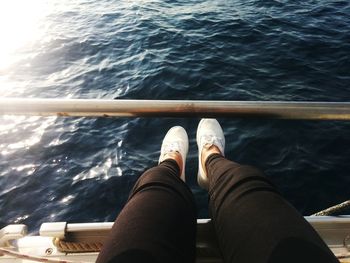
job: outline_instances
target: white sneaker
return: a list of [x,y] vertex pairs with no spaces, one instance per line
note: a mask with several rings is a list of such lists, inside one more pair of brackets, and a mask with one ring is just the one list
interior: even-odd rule
[[188,136],[184,128],[180,126],[174,126],[168,131],[163,140],[161,148],[161,151],[158,164],[159,163],[160,163],[166,159],[166,154],[170,152],[178,152],[181,154],[183,166],[182,167],[181,179],[185,182],[185,169],[186,157],[188,152],[189,144],[188,140]]
[[198,147],[198,173],[197,180],[199,185],[203,188],[208,190],[208,178],[206,173],[203,169],[201,157],[202,150],[205,145],[214,145],[218,147],[222,155],[224,156],[225,140],[224,134],[222,129],[220,125],[216,119],[202,119],[198,125],[196,138]]

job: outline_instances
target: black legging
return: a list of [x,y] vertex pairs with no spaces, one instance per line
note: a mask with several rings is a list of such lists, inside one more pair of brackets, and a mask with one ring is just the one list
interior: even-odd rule
[[[286,202],[267,179],[255,168],[234,163],[217,154],[213,154],[207,160],[206,164],[209,176],[209,206],[223,258],[225,262],[245,263],[310,262],[326,263],[338,261],[323,241],[309,224],[291,205]],[[132,191],[129,200],[117,218],[110,234],[97,260],[98,263],[107,262],[195,262],[196,217],[194,200],[191,191],[179,177],[179,168],[174,160],[166,160],[158,166],[147,171],[140,177]]]

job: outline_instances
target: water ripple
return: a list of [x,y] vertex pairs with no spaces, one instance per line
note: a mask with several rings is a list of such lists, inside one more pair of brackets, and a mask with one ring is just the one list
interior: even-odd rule
[[[211,1],[160,1],[156,0],[118,1],[108,0],[100,1],[82,0],[74,1],[54,1],[46,2],[46,7],[36,20],[39,36],[17,50],[6,67],[0,67],[0,84],[2,96],[66,98],[149,99],[267,100],[348,101],[350,80],[350,3],[346,1],[291,1],[287,0]],[[206,194],[196,186],[196,144],[194,140],[197,120],[189,119],[127,118],[117,119],[13,117],[0,117],[0,209],[2,213],[0,224],[27,223],[35,229],[44,221],[63,221],[79,222],[113,220],[123,205],[134,182],[143,171],[156,163],[162,138],[171,125],[182,125],[187,129],[191,139],[187,167],[188,183],[195,194],[199,217],[207,217]],[[327,122],[249,121],[237,119],[220,119],[227,138],[227,156],[239,162],[256,165],[266,172],[288,200],[302,212],[307,214],[349,198],[348,186],[349,124],[341,122]]]

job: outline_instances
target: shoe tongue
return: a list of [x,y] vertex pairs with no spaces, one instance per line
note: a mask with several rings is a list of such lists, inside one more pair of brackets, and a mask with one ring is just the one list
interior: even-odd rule
[[223,155],[224,155],[223,143],[222,138],[216,137],[218,136],[210,135],[204,135],[201,142],[202,144],[202,148],[205,144],[209,144],[217,146]]
[[218,142],[220,144],[222,144],[221,139],[218,137],[210,135],[204,135],[203,138],[202,143],[205,144],[215,144],[213,143]]

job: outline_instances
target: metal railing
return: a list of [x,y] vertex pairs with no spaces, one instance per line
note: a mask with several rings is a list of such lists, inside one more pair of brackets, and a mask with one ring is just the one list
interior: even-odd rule
[[350,102],[304,102],[268,101],[215,101],[193,100],[111,100],[89,99],[34,99],[0,98],[0,114],[5,115],[27,115],[50,116],[79,116],[102,117],[156,117],[160,116],[165,117],[231,117],[254,118],[283,119],[310,120],[350,120]]

